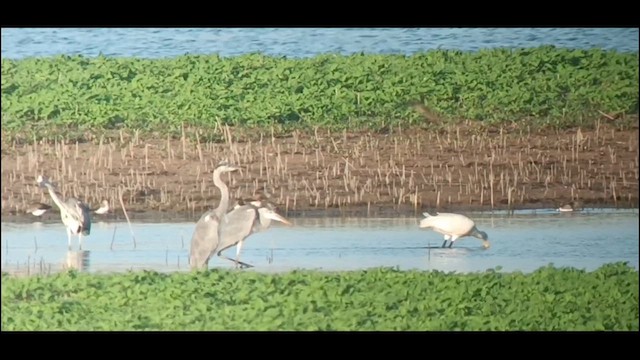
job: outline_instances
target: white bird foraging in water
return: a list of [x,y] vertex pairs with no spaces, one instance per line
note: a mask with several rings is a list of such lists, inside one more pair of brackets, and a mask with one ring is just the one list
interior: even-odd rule
[[49,180],[41,175],[36,179],[39,185],[47,188],[50,195],[55,204],[58,206],[63,224],[66,225],[68,237],[68,250],[71,251],[71,235],[78,235],[79,241],[79,250],[82,250],[82,235],[86,236],[90,235],[91,225],[90,211],[86,204],[75,198],[71,197],[64,203],[56,193],[54,186],[48,181]]
[[449,249],[457,239],[468,236],[472,236],[483,240],[483,246],[485,249],[490,247],[487,234],[483,231],[478,230],[474,222],[474,221],[463,215],[452,213],[438,213],[434,216],[426,212],[422,214],[426,217],[420,221],[419,228],[429,228],[444,235],[444,241],[441,247],[445,248],[446,242],[450,240]]

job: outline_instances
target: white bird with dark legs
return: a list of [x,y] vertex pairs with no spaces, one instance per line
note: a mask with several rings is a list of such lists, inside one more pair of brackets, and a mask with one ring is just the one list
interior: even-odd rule
[[90,236],[91,222],[90,211],[87,205],[81,201],[73,197],[68,198],[66,202],[64,202],[55,191],[55,187],[51,184],[47,178],[40,175],[37,180],[38,184],[43,187],[46,187],[53,201],[59,207],[62,222],[66,226],[68,238],[68,249],[71,250],[71,235],[77,235],[79,239],[79,250],[82,250],[82,236]]
[[[240,255],[245,239],[254,233],[267,230],[270,226],[272,220],[278,221],[290,226],[293,224],[275,211],[274,207],[265,200],[261,199],[247,202],[241,201],[227,214],[222,222],[220,229],[220,237],[218,245],[215,250],[215,254],[220,257],[234,262],[236,267],[253,267],[252,265],[239,261]],[[236,260],[222,255],[222,251],[236,245]]]
[[229,195],[228,186],[221,180],[221,174],[239,170],[239,167],[232,165],[225,161],[221,161],[215,169],[213,175],[213,181],[215,186],[219,188],[221,194],[220,203],[216,209],[205,212],[201,217],[197,223],[191,241],[189,262],[191,270],[207,269],[209,260],[217,247],[220,236],[220,223],[227,212],[229,205]]
[[101,202],[101,206],[98,208],[94,210],[94,213],[101,215],[108,213],[110,209],[108,199],[107,201],[106,199]]
[[430,229],[444,235],[444,241],[442,245],[443,249],[446,245],[447,241],[450,241],[448,248],[451,248],[454,242],[458,239],[463,237],[472,236],[483,240],[483,246],[485,249],[490,247],[488,236],[484,231],[480,231],[476,226],[473,220],[464,215],[452,213],[438,213],[434,216],[426,212],[422,214],[426,217],[420,221],[419,227]]
[[51,209],[51,206],[43,203],[33,203],[27,208],[26,213],[30,213],[34,215],[35,216],[41,216],[49,210]]

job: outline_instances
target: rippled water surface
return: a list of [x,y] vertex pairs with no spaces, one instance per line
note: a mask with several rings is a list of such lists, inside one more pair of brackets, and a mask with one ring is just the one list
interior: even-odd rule
[[[588,211],[572,213],[557,213],[553,211],[520,212],[515,214],[497,213],[481,213],[471,214],[478,226],[489,234],[492,246],[485,251],[481,246],[481,241],[474,238],[462,238],[450,249],[439,248],[443,240],[441,234],[417,228],[418,218],[294,218],[292,227],[278,225],[248,238],[241,253],[241,260],[256,266],[249,271],[271,272],[298,269],[353,270],[374,267],[395,267],[405,270],[410,269],[466,272],[483,271],[489,268],[502,267],[502,271],[521,271],[528,272],[549,264],[592,270],[606,263],[624,261],[638,269],[638,210]],[[147,269],[161,271],[187,271],[188,251],[194,223],[132,223],[136,245],[134,249],[132,234],[127,223],[101,222],[96,218],[90,236],[85,239],[84,250],[88,251],[89,266],[86,270],[92,272],[124,271],[130,269]],[[30,272],[55,271],[65,261],[67,254],[66,231],[60,221],[49,223],[18,224],[2,223],[2,269],[9,271],[26,271],[28,263]],[[210,267],[233,267],[231,261],[215,258],[210,263]],[[235,257],[235,247],[224,252],[229,257]]]
[[384,54],[388,53],[407,54],[434,49],[478,50],[484,48],[506,47],[510,48],[554,45],[559,47],[615,49],[621,51],[638,51],[639,28],[320,28],[53,28],[2,28],[2,58],[20,58],[34,56],[50,56],[58,54],[96,56],[101,53],[107,56],[141,57],[150,58],[169,57],[187,54],[218,54],[222,56],[233,56],[255,52],[278,56],[297,57],[307,57],[325,53],[351,54],[360,52]]

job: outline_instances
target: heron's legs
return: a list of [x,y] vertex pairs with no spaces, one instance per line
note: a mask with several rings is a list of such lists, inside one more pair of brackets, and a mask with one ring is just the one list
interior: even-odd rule
[[238,261],[237,259],[233,259],[220,254],[217,255],[220,257],[226,259],[235,263],[241,265],[241,267],[246,267],[244,268],[253,267],[253,265],[252,265]]
[[241,241],[237,244],[236,251],[236,266],[239,264],[241,264],[241,268],[244,268],[253,267],[252,265],[245,263],[240,262],[239,260],[240,256],[240,252],[243,244],[243,241]]
[[444,248],[448,240],[445,238],[445,240],[443,242],[441,247]]
[[79,251],[82,251],[82,233],[81,231],[78,235],[79,239]]
[[250,268],[255,266],[252,265],[247,263],[243,263],[238,261],[238,265],[239,263],[240,265],[241,270],[243,268]]
[[449,248],[451,248],[454,242],[455,241],[451,241],[448,247]]
[[235,262],[236,264],[236,268],[238,267],[240,255],[241,250],[243,243],[243,241],[239,241],[236,246],[236,258]]
[[68,227],[67,229],[68,241],[68,251],[71,251],[71,231]]
[[233,262],[236,266],[240,265],[245,268],[253,267],[254,266],[246,263],[244,263],[239,261],[239,257],[238,256],[239,252],[237,249],[237,254],[236,259],[233,259],[226,256],[222,255],[222,251],[218,252],[218,254],[217,255],[222,258],[226,259]]
[[240,261],[239,260],[239,254],[241,250],[243,242],[241,240],[236,246],[236,259],[233,259],[226,256],[222,255],[222,251],[226,250],[226,248],[219,251],[218,250],[217,256],[228,260],[234,262],[234,263],[236,267],[237,268],[239,264],[241,268],[247,268],[252,267],[254,266]]

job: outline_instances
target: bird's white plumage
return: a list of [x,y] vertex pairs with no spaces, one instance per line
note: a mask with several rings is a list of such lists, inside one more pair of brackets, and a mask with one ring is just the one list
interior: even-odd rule
[[100,207],[94,211],[96,214],[100,214],[100,215],[108,213],[109,209],[110,209],[109,204],[110,203],[106,200],[103,200]]
[[449,247],[458,239],[462,237],[471,236],[477,237],[483,240],[483,245],[486,249],[490,246],[487,237],[486,233],[477,229],[475,222],[466,216],[461,214],[451,213],[438,213],[434,216],[426,212],[422,214],[426,217],[419,222],[419,227],[431,229],[439,233],[444,235],[444,242],[442,246],[443,248],[447,241],[451,241]]
[[431,228],[435,231],[445,235],[460,237],[469,234],[475,226],[475,222],[464,215],[452,213],[438,213],[437,215],[433,216],[425,212],[422,214],[426,217],[420,221],[420,228]]
[[576,200],[565,204],[556,209],[556,211],[563,212],[570,212],[579,210],[581,207],[581,202],[577,200]]
[[51,206],[41,203],[32,203],[25,212],[30,213],[36,216],[41,216],[49,210],[51,209]]
[[37,209],[30,212],[35,216],[40,216],[44,214],[47,210],[45,209]]

